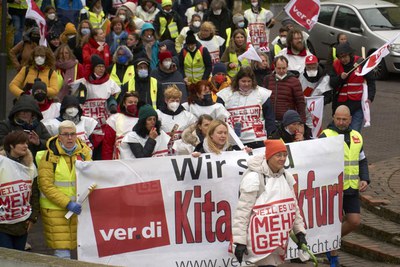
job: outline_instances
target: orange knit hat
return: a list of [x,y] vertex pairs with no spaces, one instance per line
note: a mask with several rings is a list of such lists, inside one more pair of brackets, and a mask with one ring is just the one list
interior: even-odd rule
[[287,152],[287,151],[286,147],[283,141],[279,140],[266,140],[264,141],[265,147],[265,154],[266,160],[268,160],[275,154],[281,152]]

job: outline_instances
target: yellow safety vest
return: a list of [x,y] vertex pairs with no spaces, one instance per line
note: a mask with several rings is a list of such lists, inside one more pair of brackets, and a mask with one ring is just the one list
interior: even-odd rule
[[134,80],[135,72],[134,67],[133,65],[129,65],[125,72],[122,82],[119,78],[116,72],[116,65],[115,63],[110,74],[110,78],[119,86],[121,87],[124,84],[128,83],[128,91],[132,91],[136,90],[134,88],[135,81]]
[[[74,163],[71,170],[70,170],[63,156],[59,156],[58,161],[55,168],[54,180],[54,184],[56,188],[70,198],[71,201],[76,201],[76,176],[75,165]],[[55,204],[48,199],[46,197],[42,192],[40,198],[40,204],[41,208],[47,209],[58,210],[64,210],[66,207],[60,207]],[[38,164],[44,155],[45,157],[47,151],[43,150],[38,152],[35,159]],[[72,161],[75,162],[78,155],[73,155]]]
[[87,7],[84,8],[88,10],[88,18],[90,22],[94,29],[95,28],[102,28],[103,30],[103,25],[106,20],[105,14],[102,10],[98,16],[96,13],[89,11],[89,8]]
[[274,54],[275,56],[279,54],[279,52],[283,49],[277,44],[275,44],[274,47]]
[[[172,19],[170,23],[169,22],[168,27],[170,34],[171,38],[175,39],[176,38],[177,38],[179,34],[178,29],[176,22]],[[167,25],[167,21],[164,17],[160,17],[160,35],[161,37],[164,33],[166,29]]]
[[[8,8],[21,9],[27,9],[28,7],[26,1],[27,0],[21,0],[21,2],[20,3],[16,3],[14,2],[6,4],[8,5]],[[36,4],[39,6],[41,6],[38,3]]]
[[196,52],[193,58],[192,59],[191,53],[186,50],[186,48],[183,52],[184,56],[184,72],[190,83],[195,83],[201,80],[204,74],[205,70],[205,66],[204,64],[202,52],[203,52],[203,47],[201,46]]
[[[350,148],[344,141],[344,183],[343,190],[351,188],[358,190],[359,186],[359,158],[360,154],[363,144],[363,139],[360,133],[354,130],[350,131]],[[337,132],[330,129],[326,129],[322,132],[328,137],[340,135]]]
[[[226,36],[227,36],[225,44],[227,49],[229,46],[231,36],[232,30],[231,28],[227,28],[226,31]],[[244,30],[247,36],[249,35],[248,30],[247,28],[245,29]]]
[[228,70],[227,74],[232,78],[235,76],[240,69],[241,66],[248,66],[250,65],[248,60],[245,58],[242,60],[240,64],[236,53],[229,53],[229,62],[232,63],[236,63],[237,67],[230,70],[228,66]]
[[[153,108],[156,109],[157,109],[157,100],[158,82],[156,78],[150,77],[150,95],[152,103]],[[135,86],[135,80],[136,79],[132,78],[132,87],[128,89],[133,89],[127,91],[136,91]]]
[[337,60],[336,51],[336,47],[332,47],[332,50],[333,62],[336,58]]

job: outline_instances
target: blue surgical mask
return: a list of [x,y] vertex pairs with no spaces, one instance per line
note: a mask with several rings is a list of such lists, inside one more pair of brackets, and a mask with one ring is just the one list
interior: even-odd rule
[[122,55],[118,57],[118,63],[121,64],[126,64],[128,61],[128,56],[124,55]]
[[144,78],[148,77],[148,70],[144,69],[140,69],[139,71],[138,69],[138,75],[140,78]]
[[239,28],[244,28],[245,24],[243,21],[241,22],[239,22],[238,25]]
[[66,153],[71,156],[76,149],[77,148],[77,144],[73,145],[75,146],[69,149],[67,148],[60,142],[61,146]]
[[81,30],[81,34],[84,35],[86,35],[90,33],[90,29],[88,28],[82,28]]

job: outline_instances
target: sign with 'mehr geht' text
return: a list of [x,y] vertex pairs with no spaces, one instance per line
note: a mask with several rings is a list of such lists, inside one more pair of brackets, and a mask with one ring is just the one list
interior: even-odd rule
[[[126,160],[77,163],[78,194],[82,194],[91,183],[95,182],[99,186],[90,194],[88,202],[84,203],[78,226],[78,256],[79,260],[115,265],[136,266],[240,266],[238,262],[228,254],[228,246],[232,235],[231,226],[237,203],[239,187],[242,175],[247,168],[248,155],[241,151],[224,153],[220,155],[204,154],[198,158],[183,156]],[[289,155],[286,166],[298,182],[295,187],[298,204],[306,226],[308,244],[315,254],[339,248],[342,207],[343,137],[339,136],[290,144],[288,148]],[[286,202],[260,208],[259,212],[271,214],[268,221],[255,221],[255,227],[273,230],[279,235],[280,228],[291,225],[291,217],[279,222],[274,217],[291,215],[293,208],[293,201]],[[260,234],[258,248],[260,252],[274,242],[275,235],[264,235]],[[290,241],[287,251],[287,258],[297,257],[297,247]],[[264,153],[264,149],[258,149],[254,153]]]

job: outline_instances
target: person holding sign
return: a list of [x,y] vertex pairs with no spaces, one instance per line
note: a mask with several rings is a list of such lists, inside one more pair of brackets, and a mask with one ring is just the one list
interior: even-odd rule
[[286,249],[289,238],[290,231],[294,231],[298,240],[299,249],[303,244],[307,244],[305,237],[306,232],[303,219],[300,213],[293,187],[296,182],[291,174],[284,169],[284,165],[288,154],[285,144],[280,140],[265,140],[265,155],[257,155],[251,158],[247,161],[248,169],[244,174],[240,186],[240,195],[238,204],[233,219],[232,230],[234,249],[234,254],[239,262],[245,261],[254,263],[257,266],[276,266],[282,263],[286,253]]
[[0,207],[0,247],[24,251],[28,233],[37,219],[39,212],[39,191],[36,178],[37,172],[35,165],[33,163],[33,157],[28,147],[29,139],[28,135],[23,130],[16,130],[8,134],[4,139],[4,150],[0,150],[0,200],[3,204]]

